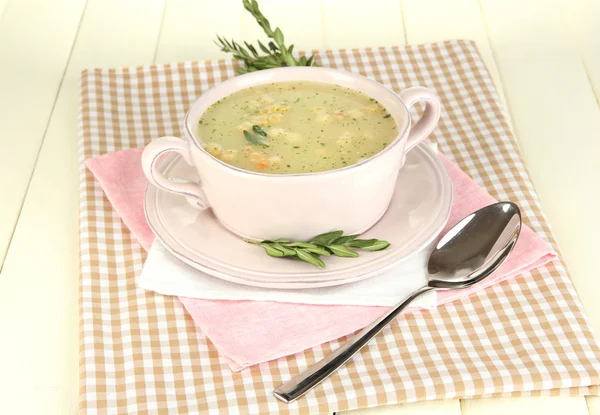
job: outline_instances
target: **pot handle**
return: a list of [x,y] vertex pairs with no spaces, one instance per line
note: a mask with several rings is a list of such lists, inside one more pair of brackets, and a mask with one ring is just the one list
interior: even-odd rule
[[417,101],[424,101],[426,105],[423,115],[420,119],[411,129],[407,141],[406,151],[409,151],[425,138],[433,131],[439,120],[441,112],[441,102],[439,97],[431,90],[423,87],[411,87],[400,93],[400,97],[409,110]]
[[174,152],[180,154],[188,164],[190,164],[188,144],[183,139],[171,136],[167,136],[152,141],[144,148],[141,161],[144,174],[150,183],[158,188],[172,193],[184,195],[191,204],[201,210],[207,209],[209,205],[200,184],[180,179],[170,179],[163,175],[158,169],[157,163],[161,156],[169,152]]

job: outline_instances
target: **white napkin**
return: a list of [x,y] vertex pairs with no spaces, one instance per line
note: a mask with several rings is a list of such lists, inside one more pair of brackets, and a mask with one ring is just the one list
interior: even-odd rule
[[[202,299],[221,300],[247,300],[329,305],[392,306],[415,290],[427,283],[426,263],[433,244],[408,259],[377,276],[353,283],[331,287],[293,290],[259,288],[242,285],[222,280],[195,269],[180,261],[169,253],[156,239],[151,248],[137,283],[142,288],[166,295],[171,295]],[[436,298],[435,291],[422,296],[413,302],[412,306],[436,307]]]

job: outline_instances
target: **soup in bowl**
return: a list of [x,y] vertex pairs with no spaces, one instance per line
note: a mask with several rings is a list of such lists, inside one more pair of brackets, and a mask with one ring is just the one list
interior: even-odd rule
[[397,124],[388,111],[376,100],[356,90],[338,85],[319,82],[296,81],[263,84],[238,91],[212,104],[201,117],[198,123],[196,138],[206,151],[228,164],[250,171],[278,174],[312,173],[346,167],[369,158],[386,148],[397,137]]
[[[226,228],[245,238],[260,239],[291,238],[299,240],[309,239],[318,234],[339,229],[348,234],[362,233],[375,224],[385,212],[390,202],[398,173],[404,162],[406,153],[428,135],[436,126],[440,113],[439,99],[432,91],[421,87],[410,88],[398,94],[376,82],[357,74],[327,68],[305,67],[288,67],[255,72],[230,79],[205,92],[190,108],[184,119],[184,137],[164,137],[152,141],[143,152],[142,167],[151,184],[167,191],[184,195],[199,209],[211,208],[216,217]],[[195,167],[200,177],[199,183],[172,180],[163,176],[158,165],[159,157],[168,152],[178,152],[187,163]],[[426,107],[420,120],[413,127],[408,109],[418,101],[425,101]]]

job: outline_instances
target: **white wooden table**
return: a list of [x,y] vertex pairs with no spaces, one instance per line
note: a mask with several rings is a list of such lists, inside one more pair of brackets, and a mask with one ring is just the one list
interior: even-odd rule
[[[79,73],[84,68],[125,66],[224,57],[212,42],[217,32],[228,37],[251,40],[263,35],[251,17],[243,11],[240,0],[0,0],[0,336],[0,414],[69,414],[76,411],[78,380],[78,213],[77,101]],[[600,290],[595,259],[600,247],[600,216],[598,211],[600,174],[600,2],[593,0],[259,0],[264,13],[300,49],[379,46],[411,44],[454,38],[470,38],[477,42],[504,100],[530,173],[595,330],[600,334],[600,303],[595,299]],[[352,414],[532,414],[600,414],[600,398],[551,398],[476,399],[430,402],[357,411]]]

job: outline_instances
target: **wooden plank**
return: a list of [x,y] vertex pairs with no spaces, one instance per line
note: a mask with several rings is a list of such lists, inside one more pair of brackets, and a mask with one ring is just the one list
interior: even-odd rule
[[8,0],[0,0],[0,20],[2,17],[2,15],[4,11],[7,4]]
[[[594,90],[597,102],[600,104],[600,25],[597,24],[600,20],[600,3],[596,0],[563,0],[563,6],[566,10],[566,16],[571,30],[574,34],[578,45],[578,49],[583,62],[590,82]],[[600,415],[600,397],[586,397],[588,409],[590,415]]]
[[597,167],[600,156],[600,112],[583,65],[556,3],[539,0],[531,0],[526,8],[521,0],[507,0],[501,3],[484,0],[483,5],[491,42],[502,77],[513,120],[513,125],[532,179],[571,272],[581,299],[590,317],[596,333],[600,333],[600,305],[595,296],[600,290],[600,282],[596,274],[597,236],[600,231],[600,218],[597,213],[597,185],[600,181],[600,171]]
[[212,0],[171,0],[167,3],[160,37],[157,49],[156,62],[160,63],[182,61],[226,58],[228,55],[220,51],[214,42],[216,34],[241,41],[241,19],[242,13],[248,13],[243,9],[241,0],[222,0],[217,2]]
[[0,54],[2,61],[0,69],[0,145],[3,150],[0,154],[0,187],[2,191],[2,201],[0,207],[0,269],[3,262],[21,207],[56,96],[67,62],[84,6],[85,0],[57,0],[52,2],[40,0],[13,0],[0,2]]
[[[600,171],[597,167],[600,148],[597,138],[600,131],[600,112],[584,66],[576,48],[576,44],[562,16],[563,10],[554,2],[532,0],[524,7],[523,2],[511,0],[501,3],[485,0],[482,4],[490,38],[500,71],[513,120],[513,125],[532,179],[570,270],[581,299],[589,315],[596,333],[600,332],[600,305],[595,298],[600,286],[595,274],[596,235],[600,230],[600,220],[596,212],[596,197],[593,191],[600,179]],[[588,413],[580,402],[574,397],[571,412]],[[557,409],[557,398],[546,398],[549,410]]]
[[[480,4],[474,0],[460,0],[451,2],[436,0],[406,0],[403,2],[407,43],[419,43],[436,41],[451,38],[463,38],[475,40],[477,44],[506,107],[506,99],[502,81],[503,77],[496,64],[496,59],[489,41],[485,19],[481,12]],[[504,408],[504,405],[514,404],[519,401],[524,409],[536,405],[547,408],[547,414],[562,413],[553,410],[555,398],[523,398],[519,400],[484,400],[475,399],[463,401],[463,413],[476,414],[488,414],[490,408],[498,401],[498,408]],[[580,411],[586,401],[581,398],[575,398],[576,405],[573,410],[577,413],[586,413]],[[512,31],[512,25],[507,21],[499,30],[503,35],[509,27]],[[510,66],[511,62],[505,62],[505,66]],[[508,410],[504,410],[498,413],[508,413]],[[557,403],[557,408],[561,407]]]
[[371,0],[369,1],[327,0],[323,2],[324,46],[329,49],[373,47],[385,46],[402,45],[406,44],[400,2],[396,0]]
[[337,412],[338,415],[437,415],[441,414],[446,415],[461,415],[461,408],[458,400],[437,400],[435,401],[428,401],[397,405],[383,406],[379,407],[362,409],[350,411]]
[[596,99],[600,104],[600,24],[600,3],[596,0],[563,0],[563,6],[566,10],[565,14],[571,30],[574,34],[578,44],[578,48],[596,95]]
[[0,389],[3,393],[0,402],[0,414],[56,414],[75,413],[78,388],[78,187],[77,120],[78,87],[80,71],[86,67],[135,65],[152,61],[158,36],[164,1],[160,0],[89,0],[68,68],[44,141],[0,281],[0,329],[4,342],[0,362],[1,371],[11,375],[0,377]]
[[[260,0],[260,10],[269,21],[272,29],[280,27],[285,37],[285,45],[295,44],[294,50],[304,50],[308,51],[323,47],[322,14],[322,7],[321,0]],[[241,23],[241,39],[254,43],[257,38],[266,42],[267,37],[251,15],[244,10]]]
[[530,415],[534,413],[548,415],[563,415],[588,414],[586,403],[585,399],[580,397],[527,397],[503,398],[481,399],[461,399],[462,415],[477,415],[481,414],[490,415]]
[[450,39],[469,39],[475,41],[496,86],[506,109],[506,102],[503,91],[501,78],[497,68],[494,56],[487,37],[485,23],[482,17],[480,8],[477,0],[454,0],[450,2],[443,0],[403,0],[403,6],[407,43],[416,44],[440,41]]

